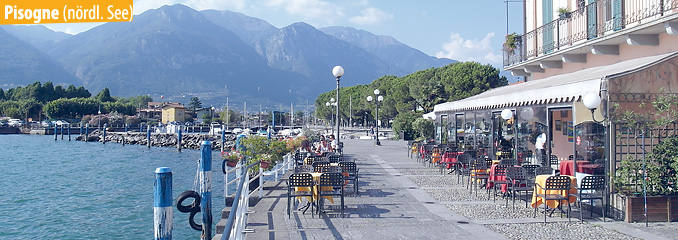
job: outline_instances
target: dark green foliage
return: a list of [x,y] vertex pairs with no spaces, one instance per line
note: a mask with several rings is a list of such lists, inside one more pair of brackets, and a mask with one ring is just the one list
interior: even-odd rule
[[202,107],[202,103],[199,99],[198,97],[191,97],[190,101],[188,105],[190,110],[195,111],[197,109],[203,108]]
[[101,102],[113,102],[116,100],[112,97],[111,97],[109,89],[107,87],[103,89],[99,92],[95,98]]
[[405,140],[415,139],[418,135],[417,131],[413,127],[413,123],[416,119],[421,118],[421,115],[414,112],[404,112],[395,117],[393,124],[393,129],[396,137],[399,137],[399,132],[404,131],[405,136]]
[[670,137],[660,143],[655,145],[648,159],[652,160],[647,163],[648,185],[648,195],[670,195],[678,193],[678,189],[676,189],[676,185],[678,182],[678,138],[674,137]]
[[[379,89],[385,100],[380,105],[379,117],[382,122],[393,119],[401,113],[415,111],[430,112],[436,104],[463,99],[481,93],[490,89],[506,85],[508,83],[505,77],[499,77],[499,70],[489,65],[484,65],[474,62],[458,62],[439,68],[432,68],[413,73],[402,77],[392,76],[384,76],[367,85],[359,85],[340,89],[340,115],[342,119],[346,119],[350,116],[354,119],[366,119],[373,123],[375,107],[373,103],[368,103],[365,98],[373,94],[374,89]],[[316,101],[317,118],[330,119],[331,109],[324,104],[336,96],[335,91],[330,91],[319,95]],[[352,99],[351,104],[348,99]],[[349,109],[353,110],[349,114]]]
[[5,100],[5,94],[3,89],[1,87],[0,90],[0,101],[3,100]]

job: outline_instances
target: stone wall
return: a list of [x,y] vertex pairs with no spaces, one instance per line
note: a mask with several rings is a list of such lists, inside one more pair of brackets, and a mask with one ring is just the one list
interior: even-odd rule
[[[212,141],[212,150],[217,150],[221,149],[221,136],[194,133],[190,134],[182,134],[182,149],[200,149],[202,141]],[[106,132],[106,142],[110,142],[124,144],[130,144],[147,145],[147,133],[133,132]],[[151,145],[158,147],[177,147],[177,134],[159,133],[151,133]],[[87,142],[102,142],[102,131],[95,129],[87,136]],[[231,135],[226,135],[225,149],[229,149],[233,147],[235,139],[235,136]],[[85,135],[81,135],[75,138],[79,141],[85,141]]]

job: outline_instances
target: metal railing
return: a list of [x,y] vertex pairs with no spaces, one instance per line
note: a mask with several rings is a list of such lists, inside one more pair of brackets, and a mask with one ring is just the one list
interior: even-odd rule
[[589,40],[600,38],[618,31],[632,27],[678,13],[678,0],[599,0],[592,3],[580,6],[575,10],[541,26],[521,36],[514,49],[510,51],[504,50],[503,66],[508,66],[519,63],[532,58],[549,54],[557,50],[573,47],[584,44]]
[[[225,172],[225,190],[224,197],[230,197],[235,195],[224,231],[221,240],[232,239],[244,239],[247,222],[247,215],[249,204],[249,197],[257,191],[260,199],[263,197],[263,192],[264,176],[274,176],[275,181],[279,181],[281,176],[294,167],[294,159],[291,153],[283,156],[283,160],[275,165],[271,171],[263,171],[260,167],[258,174],[250,178],[249,168],[260,164],[260,160],[245,166],[240,163],[235,167]],[[250,191],[249,184],[258,179],[259,183],[258,187]],[[236,174],[235,178],[229,181],[229,174]],[[229,194],[229,190],[233,187],[237,188],[233,193]],[[237,182],[237,186],[233,184]]]

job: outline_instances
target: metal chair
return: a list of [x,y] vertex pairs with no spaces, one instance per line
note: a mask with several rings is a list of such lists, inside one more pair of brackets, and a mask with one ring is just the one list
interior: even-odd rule
[[358,196],[358,174],[359,170],[357,167],[355,162],[340,162],[339,165],[342,169],[342,171],[346,173],[348,175],[343,178],[348,181],[352,181],[354,186],[354,196]]
[[463,187],[463,178],[466,176],[470,177],[470,173],[471,171],[470,167],[471,159],[469,155],[465,154],[461,154],[457,156],[457,160],[456,169],[458,177],[458,182],[456,183],[460,183],[460,179]]
[[512,166],[518,165],[518,161],[516,159],[512,158],[507,158],[509,159],[501,159],[499,164],[503,165],[507,165]]
[[594,175],[592,176],[587,176],[582,179],[576,195],[580,209],[580,220],[583,221],[583,200],[590,200],[591,209],[590,213],[592,218],[593,210],[593,201],[600,198],[601,202],[602,216],[604,222],[605,220],[605,197],[606,193],[605,176]]
[[341,167],[339,166],[323,166],[321,172],[323,173],[336,172],[341,173],[343,171]]
[[536,168],[540,167],[540,165],[534,164],[528,164],[520,166],[526,169],[526,172],[528,177],[532,177],[535,176],[535,172]]
[[549,162],[549,166],[553,166],[554,165],[558,166],[559,162],[559,160],[557,156],[555,155],[550,155]]
[[[314,183],[312,175],[309,173],[295,173],[290,175],[288,181],[287,206],[287,210],[288,218],[291,218],[291,202],[293,198],[298,197],[308,197],[312,199],[313,195],[313,187]],[[303,188],[308,188],[308,191],[297,191],[297,188]],[[308,204],[311,208],[313,214],[313,204]],[[307,206],[303,212],[304,214],[307,209]]]
[[295,168],[294,174],[295,173],[309,173],[314,172],[314,170],[313,166],[309,165],[297,165]]
[[332,155],[328,156],[328,159],[330,163],[338,163],[340,161],[341,157],[341,155]]
[[537,167],[534,172],[534,176],[541,175],[552,175],[554,170],[553,168],[549,167]]
[[[535,190],[540,189],[542,193],[536,193],[535,195],[542,198],[544,202],[544,221],[546,224],[546,215],[548,208],[547,202],[552,200],[561,202],[564,201],[568,203],[568,213],[567,211],[568,220],[572,220],[570,218],[571,207],[569,201],[570,196],[569,191],[571,187],[571,181],[570,177],[566,176],[551,176],[546,179],[544,187],[537,183],[535,185]],[[534,216],[536,217],[537,207],[539,206],[535,207]],[[555,190],[556,194],[553,193]]]
[[[321,212],[324,204],[324,196],[339,196],[341,200],[340,204],[342,217],[343,217],[345,208],[344,201],[344,176],[340,173],[324,173],[320,175],[318,186],[318,211],[319,214]],[[328,190],[323,190],[327,188]],[[329,190],[330,188],[333,190]]]
[[323,167],[327,166],[331,166],[330,165],[329,161],[314,161],[312,166],[313,166],[315,172],[322,172]]
[[[515,211],[515,203],[516,193],[525,192],[526,197],[529,191],[532,191],[534,185],[530,184],[527,171],[524,167],[508,167],[506,170],[507,191],[511,191],[512,195],[513,208]],[[526,207],[528,206],[527,204],[528,200],[526,198],[525,203]],[[508,198],[506,198],[506,206],[508,203]]]
[[[500,185],[506,184],[505,173],[506,175],[506,168],[510,166],[511,165],[505,165],[499,164],[495,166],[494,167],[494,171],[490,173],[490,179],[488,185],[489,187],[489,183],[491,183],[493,190],[494,194],[493,200],[496,201],[496,189],[502,186]],[[489,198],[490,188],[487,188],[488,194],[488,200]],[[503,176],[503,180],[502,180],[498,178],[502,178]],[[496,180],[491,180],[494,179]]]
[[485,159],[475,159],[471,165],[471,169],[469,181],[474,185],[470,188],[473,192],[475,188],[475,194],[477,198],[478,187],[479,189],[478,182],[483,179],[483,185],[485,185],[486,186],[489,176],[487,173],[487,165]]

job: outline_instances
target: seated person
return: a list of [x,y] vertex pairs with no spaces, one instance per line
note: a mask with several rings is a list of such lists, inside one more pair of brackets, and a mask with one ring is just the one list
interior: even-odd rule
[[323,137],[320,142],[316,150],[316,152],[320,154],[326,152],[332,152],[332,148],[328,141],[323,138],[325,137]]

